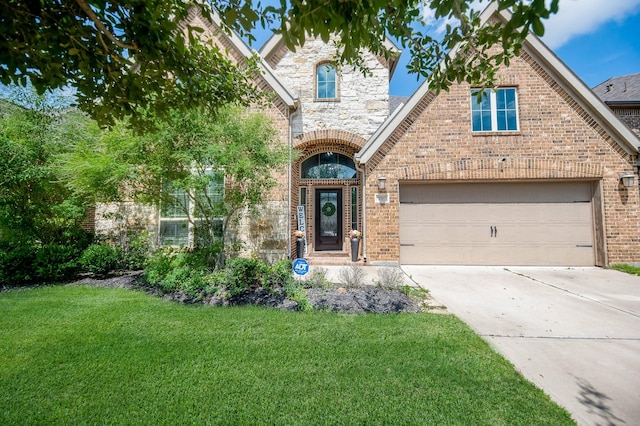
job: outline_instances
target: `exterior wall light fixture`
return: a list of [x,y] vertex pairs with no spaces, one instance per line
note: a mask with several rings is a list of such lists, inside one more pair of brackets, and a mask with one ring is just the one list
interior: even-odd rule
[[619,180],[625,188],[633,187],[634,185],[635,175],[633,174],[620,174],[619,176]]
[[379,176],[378,179],[378,186],[379,190],[385,190],[386,186],[386,178],[383,176]]

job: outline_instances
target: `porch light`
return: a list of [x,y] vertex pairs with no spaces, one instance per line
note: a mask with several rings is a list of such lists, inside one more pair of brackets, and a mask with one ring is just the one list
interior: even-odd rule
[[620,174],[619,176],[619,180],[623,185],[623,186],[627,188],[635,186],[634,185],[635,174]]
[[379,176],[378,179],[378,188],[381,190],[385,190],[386,186],[386,178],[383,176]]

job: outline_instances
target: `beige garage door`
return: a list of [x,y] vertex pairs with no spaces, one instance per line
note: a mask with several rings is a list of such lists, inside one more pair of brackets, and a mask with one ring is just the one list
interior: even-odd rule
[[497,183],[400,185],[400,260],[402,264],[512,265],[549,265],[594,266],[593,227],[591,200],[591,184],[582,182],[565,182],[561,183]]

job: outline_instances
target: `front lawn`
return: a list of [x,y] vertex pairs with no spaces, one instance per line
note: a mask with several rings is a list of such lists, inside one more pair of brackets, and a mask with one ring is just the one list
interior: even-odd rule
[[78,286],[57,286],[0,293],[0,424],[355,424],[429,424],[492,425],[573,424],[569,414],[514,371],[513,367],[454,316],[439,314],[347,315],[325,312],[288,312],[261,308],[188,306],[167,302],[136,291]]

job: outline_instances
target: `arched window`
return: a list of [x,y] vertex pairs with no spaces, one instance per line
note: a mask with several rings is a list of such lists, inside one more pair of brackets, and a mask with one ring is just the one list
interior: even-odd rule
[[323,99],[333,99],[337,98],[337,74],[336,67],[330,63],[322,63],[316,67],[316,99],[322,100]]
[[342,154],[330,152],[326,152],[310,157],[302,163],[301,170],[301,179],[354,179],[358,176],[353,160],[347,156]]

